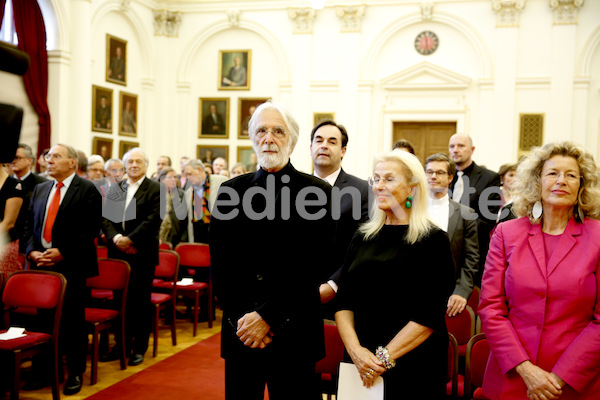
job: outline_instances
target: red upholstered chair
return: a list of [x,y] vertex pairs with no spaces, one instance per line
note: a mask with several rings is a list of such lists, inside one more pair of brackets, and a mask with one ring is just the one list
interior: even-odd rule
[[[208,269],[210,272],[210,253],[208,244],[196,243],[179,243],[174,250],[180,255],[180,268],[197,270],[200,269]],[[213,299],[212,282],[210,278],[210,274],[208,274],[208,282],[194,282],[192,285],[178,286],[178,293],[184,295],[193,296],[194,300],[194,305],[192,310],[193,320],[193,336],[196,336],[198,319],[199,301],[200,295],[206,294],[207,299],[208,327],[212,329],[213,319]]]
[[465,399],[489,399],[482,394],[481,388],[490,352],[489,344],[484,334],[477,334],[469,340],[467,348],[465,368]]
[[28,359],[37,354],[44,353],[50,354],[52,377],[52,394],[54,400],[59,400],[58,343],[60,321],[66,286],[67,282],[63,276],[55,272],[43,271],[16,271],[7,280],[2,296],[5,311],[10,315],[11,310],[22,308],[37,310],[35,316],[40,316],[39,321],[42,325],[46,324],[45,328],[38,331],[26,331],[26,336],[10,340],[0,341],[0,360],[10,362],[9,366],[2,366],[1,370],[5,372],[12,371],[14,375],[11,391],[11,400],[18,399],[21,360]]
[[23,253],[18,253],[18,261],[19,265],[21,265],[23,270],[25,270],[29,269],[29,264],[26,255]]
[[448,333],[448,357],[447,374],[446,395],[455,398],[462,397],[464,392],[464,377],[458,373],[459,364],[458,349],[458,344],[455,337],[450,333]]
[[481,290],[478,286],[474,286],[473,290],[467,302],[467,305],[470,306],[474,313],[475,317],[479,316],[478,315],[478,311],[477,313],[479,303]]
[[161,242],[159,245],[159,249],[169,250],[173,250],[173,245],[169,242]]
[[326,357],[316,363],[315,372],[320,375],[321,387],[321,393],[327,394],[327,400],[331,399],[331,396],[337,393],[337,386],[340,362],[342,361],[344,353],[344,345],[339,334],[337,326],[333,324],[324,324],[325,346]]
[[475,317],[473,311],[468,304],[463,312],[453,317],[449,317],[446,313],[445,318],[448,332],[453,334],[456,339],[458,344],[459,357],[465,357],[467,344],[470,338],[474,335],[475,327]]
[[108,256],[107,251],[107,247],[105,246],[97,246],[97,258],[107,258]]
[[151,301],[154,308],[153,328],[154,336],[153,357],[156,357],[158,346],[159,317],[161,309],[165,309],[168,303],[172,317],[171,330],[172,343],[174,347],[177,343],[176,336],[176,305],[178,285],[176,284],[179,270],[179,255],[174,250],[159,249],[159,263],[155,269],[155,281],[153,285],[153,291],[151,295]]
[[[85,317],[88,328],[92,335],[91,385],[97,383],[99,352],[99,336],[100,332],[108,330],[113,327],[119,331],[114,335],[118,343],[122,370],[126,369],[124,337],[124,332],[125,310],[128,284],[130,276],[130,265],[125,261],[114,259],[107,259],[103,258],[98,260],[99,276],[88,278],[86,284],[89,289],[112,290],[114,297],[111,302],[102,303],[104,308],[86,307],[85,312]],[[114,308],[109,308],[109,303],[113,303]]]

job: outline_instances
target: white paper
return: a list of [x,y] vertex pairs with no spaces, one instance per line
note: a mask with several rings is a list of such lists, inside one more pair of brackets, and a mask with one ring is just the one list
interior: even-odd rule
[[357,369],[353,363],[340,362],[338,389],[337,400],[384,400],[384,386],[383,379],[381,376],[376,379],[374,385],[367,389],[363,384]]
[[16,327],[10,327],[7,332],[0,334],[0,340],[9,340],[18,338],[26,336],[25,332],[24,334],[25,329],[24,328]]
[[191,285],[194,283],[193,278],[182,278],[182,280],[177,282],[177,285],[182,286],[186,286]]

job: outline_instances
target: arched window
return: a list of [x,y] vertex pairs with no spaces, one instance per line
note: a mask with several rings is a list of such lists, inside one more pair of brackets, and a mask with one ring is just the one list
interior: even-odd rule
[[[56,15],[50,0],[39,0],[38,3],[43,15],[47,38],[46,43],[47,50],[52,50],[56,49],[58,44]],[[11,0],[6,0],[5,11],[2,24],[0,31],[0,40],[16,45],[18,44],[18,37],[16,33],[13,15],[13,5]]]
[[6,2],[4,15],[2,23],[2,27],[0,30],[0,40],[17,45],[18,43],[18,39],[16,34],[13,16],[12,0],[11,2],[10,0]]

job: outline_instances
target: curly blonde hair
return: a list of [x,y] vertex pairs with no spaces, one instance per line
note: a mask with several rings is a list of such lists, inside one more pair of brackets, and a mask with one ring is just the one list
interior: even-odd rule
[[518,217],[528,216],[532,223],[539,223],[541,219],[535,219],[532,214],[533,205],[541,199],[541,172],[546,161],[556,155],[571,157],[575,159],[580,169],[581,179],[577,202],[574,206],[581,216],[598,219],[600,215],[600,177],[598,168],[591,154],[575,143],[568,141],[556,143],[549,143],[541,147],[534,147],[530,154],[523,158],[517,168],[516,180],[513,190],[513,210]]

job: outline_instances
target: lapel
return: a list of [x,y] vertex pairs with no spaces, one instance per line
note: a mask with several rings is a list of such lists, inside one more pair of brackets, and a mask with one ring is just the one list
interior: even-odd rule
[[582,224],[576,223],[574,217],[571,217],[564,232],[559,240],[557,248],[555,248],[548,263],[548,276],[552,273],[560,262],[562,261],[575,245],[578,240],[574,237],[581,235],[582,228]]
[[[481,170],[479,166],[474,162],[473,161],[474,166],[469,177],[469,187],[476,188],[477,184],[481,177]],[[471,193],[469,196],[470,199],[470,197],[475,195],[475,193]],[[466,189],[465,192],[466,194]]]
[[333,186],[337,187],[341,189],[344,188],[348,181],[347,176],[347,175],[343,169],[344,168],[342,168]]
[[130,211],[131,212],[135,215],[135,211],[134,210],[138,207],[136,207],[139,203],[141,198],[144,197],[144,196],[148,189],[149,183],[149,178],[145,177],[140,185],[140,186],[134,194],[132,199],[129,204],[127,208],[127,214],[128,216]]
[[543,235],[541,222],[537,224],[530,224],[529,230],[528,232],[529,238],[528,238],[530,247],[536,259],[539,268],[544,278],[547,276],[546,268],[545,249]]
[[58,218],[58,215],[63,213],[64,211],[68,206],[77,191],[80,184],[80,179],[81,179],[76,173],[75,175],[60,205],[59,210],[57,216]]
[[40,226],[43,230],[43,221],[44,219],[50,191],[54,184],[54,181],[50,181],[46,184],[40,184],[39,195],[36,200],[39,205],[34,211],[35,219],[34,223],[36,224],[33,226]]
[[448,229],[447,234],[451,243],[455,231],[459,221],[460,215],[460,210],[459,205],[454,202],[455,201],[449,200],[449,214]]

